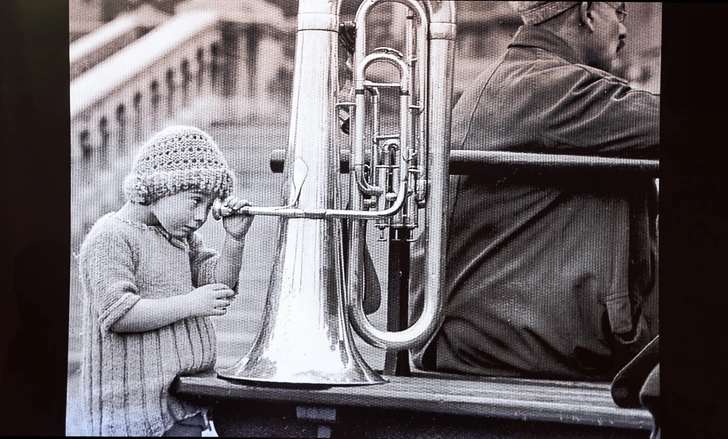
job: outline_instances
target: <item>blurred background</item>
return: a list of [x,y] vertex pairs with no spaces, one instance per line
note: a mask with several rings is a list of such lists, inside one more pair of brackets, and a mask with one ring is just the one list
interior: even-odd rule
[[[77,389],[80,354],[80,287],[75,256],[87,231],[100,216],[123,206],[122,181],[130,168],[136,149],[146,138],[165,125],[176,123],[195,125],[213,135],[237,175],[237,193],[258,205],[280,205],[282,175],[270,172],[269,160],[272,150],[286,148],[295,51],[297,0],[69,0],[69,46],[72,178],[71,203],[71,269],[69,335],[69,370],[67,434],[78,435]],[[241,275],[241,294],[225,316],[214,319],[218,335],[218,367],[229,366],[245,355],[258,331],[275,250],[277,219],[259,216],[254,222],[247,243]],[[522,21],[504,2],[458,1],[454,100],[458,98],[471,79],[499,57]],[[638,88],[660,93],[661,22],[661,3],[627,3],[628,40],[617,72]],[[377,7],[371,21],[371,47],[394,46],[403,43],[400,27],[406,12],[402,5],[389,3]],[[211,219],[200,231],[213,248],[222,244],[222,226]],[[373,368],[381,370],[385,354],[356,340],[364,357]],[[380,279],[386,279],[386,248],[372,247]],[[360,0],[343,0],[341,21],[352,21]],[[371,317],[376,326],[384,327],[386,316],[386,298],[381,308]],[[377,239],[374,232],[370,238],[373,245]]]

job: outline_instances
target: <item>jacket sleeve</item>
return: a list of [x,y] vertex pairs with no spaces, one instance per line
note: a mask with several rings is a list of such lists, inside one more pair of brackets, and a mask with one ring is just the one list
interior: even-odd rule
[[605,72],[578,64],[565,65],[562,61],[533,69],[531,60],[501,66],[481,77],[467,89],[453,111],[452,149],[481,150],[609,156],[631,158],[657,158],[659,150],[659,115],[660,95],[633,89],[626,82]]
[[644,158],[656,158],[659,151],[659,95],[633,89],[623,80],[583,65],[573,65],[563,69],[558,79],[552,78],[557,84],[558,93],[544,94],[537,106],[542,106],[536,129],[541,138],[539,143],[552,152],[562,152],[576,154]]
[[80,271],[83,279],[85,299],[89,301],[93,313],[103,330],[108,331],[110,327],[141,299],[134,277],[134,263],[131,249],[128,242],[120,235],[109,231],[95,235],[85,242],[80,254]]

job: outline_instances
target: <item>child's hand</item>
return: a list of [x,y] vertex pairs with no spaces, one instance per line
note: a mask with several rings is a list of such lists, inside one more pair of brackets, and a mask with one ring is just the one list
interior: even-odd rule
[[255,216],[237,213],[239,210],[246,206],[250,206],[252,203],[234,196],[228,196],[222,203],[223,207],[232,210],[233,214],[222,217],[223,225],[227,233],[233,238],[237,240],[242,240],[247,233]]
[[235,296],[235,292],[226,285],[222,283],[214,283],[202,286],[193,290],[185,296],[188,300],[188,313],[190,317],[211,316],[220,316],[226,314],[227,308],[230,304]]

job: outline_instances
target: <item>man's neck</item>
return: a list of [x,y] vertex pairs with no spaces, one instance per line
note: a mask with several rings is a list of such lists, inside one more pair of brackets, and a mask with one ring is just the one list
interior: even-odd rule
[[577,63],[587,65],[594,67],[598,67],[591,57],[592,49],[592,30],[587,22],[581,21],[589,19],[583,15],[586,6],[582,3],[565,11],[562,13],[536,26],[537,27],[552,33],[556,35],[568,45],[574,57],[571,61]]
[[[542,23],[539,27],[554,34],[566,43],[569,47],[574,57],[573,62],[583,64],[589,65],[586,48],[587,34],[588,30],[583,26],[574,25],[574,23],[566,20],[553,20],[548,22]],[[572,21],[579,20],[572,16]]]
[[582,63],[581,59],[569,44],[555,33],[551,32],[547,28],[539,26],[523,26],[517,33],[508,47],[534,47],[544,50],[565,60],[571,63]]

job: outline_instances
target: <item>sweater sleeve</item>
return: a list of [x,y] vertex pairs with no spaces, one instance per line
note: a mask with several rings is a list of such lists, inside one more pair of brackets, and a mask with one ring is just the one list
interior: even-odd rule
[[219,258],[219,254],[215,250],[205,247],[202,236],[198,233],[195,233],[190,236],[189,242],[190,250],[190,260],[192,275],[192,281],[195,288],[215,282],[216,270],[217,262]]
[[110,327],[141,299],[134,277],[134,263],[132,250],[128,242],[119,234],[112,231],[106,231],[91,237],[85,242],[80,255],[80,267],[84,285],[84,292],[94,314],[103,330],[108,331]]

